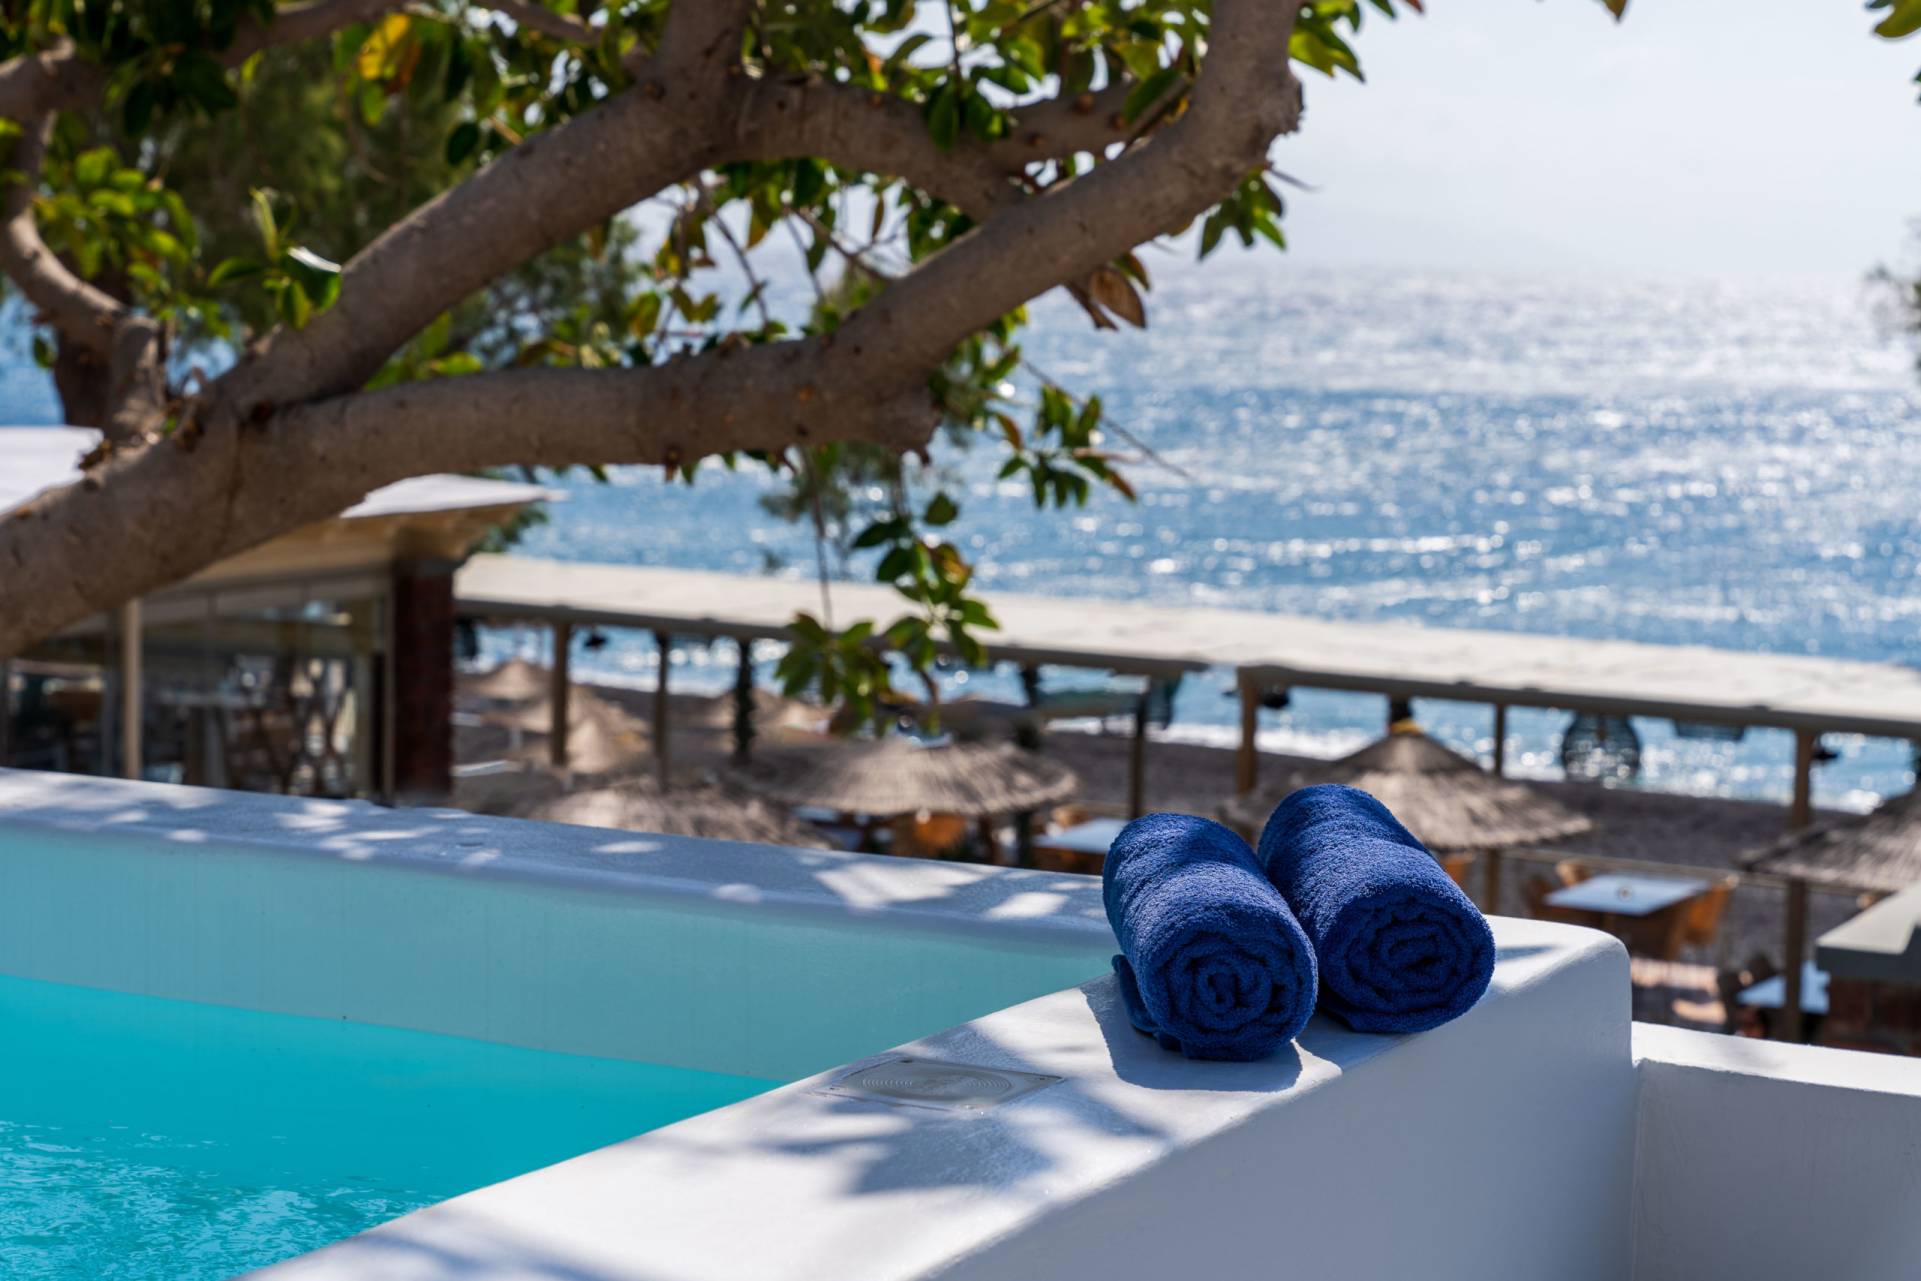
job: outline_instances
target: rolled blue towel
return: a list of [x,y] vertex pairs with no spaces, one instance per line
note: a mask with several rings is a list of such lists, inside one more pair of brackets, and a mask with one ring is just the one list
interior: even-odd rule
[[1189,1058],[1245,1061],[1266,1057],[1294,1037],[1313,1013],[1317,987],[1313,951],[1306,936],[1244,839],[1217,823],[1187,815],[1156,812],[1130,822],[1113,841],[1103,869],[1104,905],[1122,951],[1113,961],[1132,1025]]
[[1321,785],[1296,790],[1277,807],[1261,835],[1259,854],[1268,875],[1298,917],[1314,947],[1320,972],[1322,1006],[1359,1031],[1397,1033],[1425,1031],[1455,1018],[1473,1006],[1488,987],[1494,967],[1494,939],[1484,916],[1438,865],[1426,848],[1374,796],[1349,786]]

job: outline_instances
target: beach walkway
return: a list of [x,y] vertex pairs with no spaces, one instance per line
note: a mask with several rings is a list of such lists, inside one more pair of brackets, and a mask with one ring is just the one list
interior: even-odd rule
[[[1251,791],[1258,781],[1257,735],[1261,696],[1274,688],[1319,688],[1491,704],[1496,716],[1494,771],[1502,772],[1506,707],[1519,706],[1793,731],[1797,762],[1789,826],[1804,827],[1811,819],[1811,772],[1822,733],[1851,733],[1921,741],[1921,670],[1898,664],[1387,623],[1340,622],[1276,613],[994,592],[991,602],[1002,627],[986,637],[993,660],[1024,665],[1051,664],[1162,678],[1218,666],[1234,669],[1241,696],[1241,742],[1235,769],[1236,791]],[[819,587],[812,580],[480,554],[458,572],[455,605],[463,616],[495,621],[643,629],[665,637],[784,640],[796,612],[820,613]],[[882,584],[835,583],[832,596],[839,619],[890,618],[901,610],[900,598]]]

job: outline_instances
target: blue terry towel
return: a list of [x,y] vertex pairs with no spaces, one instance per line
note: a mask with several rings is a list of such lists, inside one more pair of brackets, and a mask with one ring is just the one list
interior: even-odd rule
[[1314,956],[1307,938],[1244,839],[1220,824],[1188,815],[1155,812],[1130,822],[1112,842],[1103,870],[1104,904],[1123,954],[1113,958],[1131,1023],[1165,1047],[1193,1058],[1245,1061],[1265,1057],[1296,1036],[1313,1011],[1317,988]]
[[1428,851],[1377,799],[1362,790],[1338,785],[1319,785],[1296,790],[1277,807],[1263,831],[1258,852],[1269,876],[1298,917],[1313,945],[1319,966],[1322,1005],[1359,1031],[1397,1033],[1425,1031],[1455,1018],[1473,1006],[1487,988],[1494,967],[1494,941],[1484,916],[1438,865]]

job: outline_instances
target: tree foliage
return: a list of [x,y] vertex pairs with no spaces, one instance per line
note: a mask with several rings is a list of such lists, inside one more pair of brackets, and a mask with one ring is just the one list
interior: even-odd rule
[[[0,17],[0,109],[12,154],[0,265],[32,305],[44,348],[74,347],[110,386],[109,437],[87,486],[46,499],[0,534],[0,554],[25,567],[80,528],[111,538],[211,503],[223,522],[179,522],[158,547],[60,590],[0,629],[0,654],[65,621],[239,549],[377,482],[446,467],[652,463],[691,484],[704,462],[765,468],[793,481],[791,509],[826,524],[836,476],[883,477],[884,502],[835,507],[843,541],[902,597],[900,617],[836,627],[802,617],[784,675],[868,710],[891,689],[890,651],[924,674],[942,651],[977,662],[993,618],[950,531],[961,510],[926,458],[937,433],[1000,450],[1000,473],[1052,508],[1131,490],[1098,394],[1053,383],[1024,362],[1026,301],[1058,286],[1098,329],[1150,324],[1152,280],[1138,248],[1170,236],[1203,258],[1228,240],[1282,248],[1283,180],[1268,164],[1268,142],[1295,125],[1299,89],[1287,67],[1359,78],[1356,37],[1368,23],[1422,9],[1419,0],[529,0],[309,0],[26,0]],[[1877,0],[1883,36],[1904,36],[1921,24],[1910,0]],[[226,344],[233,365],[210,375],[180,357],[193,342]],[[268,504],[258,489],[298,479],[299,503]]]

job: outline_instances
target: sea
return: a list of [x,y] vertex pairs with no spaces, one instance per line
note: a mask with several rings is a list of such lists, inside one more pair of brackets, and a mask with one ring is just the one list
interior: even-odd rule
[[[1211,606],[1569,636],[1604,637],[1910,663],[1921,657],[1921,392],[1913,349],[1865,278],[1463,273],[1313,265],[1225,252],[1204,263],[1152,257],[1147,329],[1099,333],[1059,298],[1037,304],[1025,350],[1035,374],[1102,397],[1139,500],[1102,492],[1080,509],[1037,510],[1025,485],[998,479],[994,442],[936,448],[933,479],[963,501],[952,536],[974,559],[980,590]],[[811,530],[766,511],[767,477],[708,464],[690,486],[638,467],[556,478],[566,496],[517,548],[530,555],[812,577],[817,563]],[[1785,731],[1752,730],[1736,743],[1679,736],[1669,723],[1640,719],[1641,785],[1676,792],[1781,800],[1790,791],[1792,743]],[[1272,750],[1333,757],[1380,734],[1386,709],[1378,696],[1296,690],[1288,708],[1264,714],[1260,742]],[[1914,747],[1907,743],[1834,734],[1814,785],[1817,804],[1860,811],[1914,783]],[[1184,681],[1164,738],[1228,745],[1238,733],[1229,672]],[[1517,709],[1509,713],[1509,768],[1522,775],[1556,778],[1568,714]],[[600,679],[651,686],[660,660],[649,637],[613,633],[574,662]],[[1491,710],[1472,704],[1417,699],[1415,712],[1432,735],[1485,759],[1491,750]],[[44,378],[16,359],[0,374],[5,421],[57,421]],[[676,688],[719,690],[732,679],[732,648],[688,646],[670,654]],[[1008,671],[946,673],[949,692],[1019,696]],[[487,652],[541,654],[546,638],[531,630],[488,635]],[[1099,685],[1099,673],[1048,672],[1051,688]],[[863,580],[870,562],[829,556],[831,574]]]

